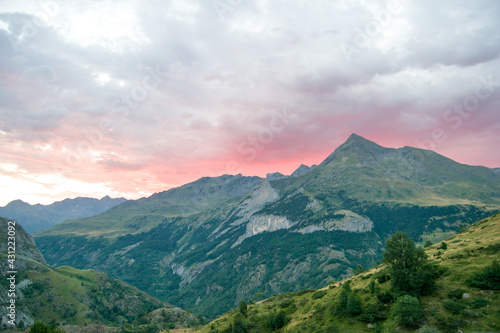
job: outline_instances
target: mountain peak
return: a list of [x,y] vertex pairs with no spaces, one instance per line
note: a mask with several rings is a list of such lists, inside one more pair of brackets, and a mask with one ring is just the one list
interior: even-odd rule
[[370,145],[374,147],[382,147],[374,142],[367,139],[355,133],[352,133],[349,137],[339,148],[345,145],[354,145],[352,144],[359,145]]
[[359,158],[362,155],[376,156],[385,152],[392,148],[386,148],[379,145],[372,141],[366,139],[354,133],[349,136],[349,138],[341,145],[329,156],[320,164],[323,166],[329,164],[335,160],[342,155],[345,159],[345,154],[352,153],[356,154]]

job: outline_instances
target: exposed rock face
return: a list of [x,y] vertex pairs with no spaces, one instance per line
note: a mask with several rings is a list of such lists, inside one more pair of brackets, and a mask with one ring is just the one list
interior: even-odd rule
[[285,217],[281,216],[271,215],[255,215],[251,217],[251,218],[246,227],[246,232],[241,236],[238,239],[232,246],[232,248],[242,243],[245,239],[263,232],[269,232],[278,230],[283,229],[288,229],[297,223],[292,222]]
[[311,225],[297,230],[297,232],[304,234],[319,231],[326,231],[339,230],[351,232],[370,232],[373,228],[373,222],[369,219],[355,213],[351,211],[345,210],[340,210],[336,212],[335,211],[335,215],[343,215],[343,217],[338,219],[332,219],[322,223],[319,225]]
[[175,274],[179,275],[182,279],[180,285],[181,287],[192,282],[205,268],[215,262],[218,258],[214,260],[208,260],[204,262],[198,263],[194,265],[187,268],[180,264],[173,263],[171,267]]
[[[21,225],[15,222],[15,233],[16,243],[15,250],[17,258],[42,264],[46,265],[47,264],[43,256],[40,252],[36,247],[35,243],[32,236],[25,232],[25,231]],[[9,224],[7,223],[11,220],[0,218],[0,253],[6,253],[8,250],[8,230]]]
[[306,165],[302,164],[290,175],[293,177],[298,177],[303,175],[309,172],[314,169],[317,165],[314,165],[310,167]]
[[[0,277],[5,280],[4,272],[12,270],[20,272],[22,271],[33,270],[42,271],[49,269],[45,267],[46,261],[40,252],[36,247],[32,237],[26,233],[22,226],[16,223],[13,231],[11,230],[9,235],[9,225],[12,226],[8,219],[0,218],[0,255],[6,259],[0,262]],[[34,322],[31,312],[25,304],[20,304],[17,297],[16,318],[16,323],[22,321],[29,326]],[[9,249],[9,236],[14,235],[15,232],[15,268],[11,270],[8,266],[7,256]],[[9,293],[9,288],[0,285],[0,303],[5,304],[9,304],[10,300]],[[17,296],[22,298],[22,290],[29,285],[33,282],[29,280],[18,280],[17,278],[16,283]],[[7,323],[8,320],[6,307],[1,307],[0,312],[1,323]]]
[[268,180],[263,180],[259,185],[253,192],[250,197],[241,203],[239,207],[238,211],[236,215],[242,217],[242,219],[236,223],[232,224],[240,224],[249,220],[250,216],[251,216],[256,212],[262,209],[266,204],[271,203],[276,201],[280,198],[278,192],[273,188]]

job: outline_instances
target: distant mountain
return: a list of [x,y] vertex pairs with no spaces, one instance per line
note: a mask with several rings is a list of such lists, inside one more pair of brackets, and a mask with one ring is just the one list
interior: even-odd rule
[[[150,296],[136,288],[94,270],[79,270],[68,266],[56,268],[47,265],[42,255],[36,247],[32,237],[17,223],[14,228],[15,236],[15,258],[13,270],[7,258],[8,250],[9,220],[0,217],[0,282],[0,301],[2,305],[0,309],[0,330],[10,327],[7,306],[11,299],[15,300],[16,311],[15,325],[19,327],[29,326],[36,320],[63,325],[72,325],[85,326],[93,324],[111,325],[113,326],[126,324],[136,328],[133,332],[142,331],[139,326],[147,324],[165,328],[170,324],[179,327],[187,327],[198,323],[198,318],[193,315]],[[9,296],[12,292],[7,277],[14,275],[16,288],[14,297]],[[7,271],[17,271],[13,275]]]
[[240,300],[317,287],[352,275],[357,266],[372,267],[381,257],[385,237],[397,231],[407,232],[415,241],[444,239],[465,226],[500,210],[500,175],[488,168],[460,164],[431,151],[408,147],[386,148],[354,134],[318,166],[311,168],[300,166],[294,176],[258,178],[238,175],[207,178],[136,201],[129,201],[95,217],[63,222],[34,236],[48,263],[101,270],[175,305],[202,313],[208,317],[214,317],[238,305]]
[[[281,310],[285,313],[287,319],[280,325],[284,325],[283,332],[367,332],[371,331],[392,332],[410,332],[399,324],[400,318],[394,315],[394,301],[388,292],[391,285],[389,268],[384,264],[340,282],[325,285],[319,290],[305,290],[290,294],[277,295],[257,303],[248,305],[246,318],[242,318],[239,310],[229,312],[205,326],[198,333],[225,332],[229,325],[238,326],[238,316],[245,324],[247,333],[272,331],[273,320]],[[498,261],[500,252],[500,213],[476,223],[462,232],[446,240],[447,248],[443,250],[440,243],[427,248],[426,252],[433,263],[439,265],[440,276],[436,279],[437,290],[428,295],[420,296],[420,304],[425,315],[417,320],[416,325],[429,327],[416,332],[499,332],[500,291],[471,286],[468,280],[475,274],[483,270],[494,261]],[[343,283],[349,283],[351,290],[351,299],[359,299],[359,306],[355,313],[343,314],[340,302],[340,295]],[[498,286],[498,271],[496,282]]]
[[0,216],[5,216],[16,221],[24,227],[27,232],[32,234],[55,225],[61,222],[74,219],[88,217],[99,214],[109,209],[126,201],[123,197],[114,199],[106,196],[100,199],[92,198],[83,198],[67,199],[48,205],[31,205],[20,200],[16,200],[11,202],[4,207],[0,207]]

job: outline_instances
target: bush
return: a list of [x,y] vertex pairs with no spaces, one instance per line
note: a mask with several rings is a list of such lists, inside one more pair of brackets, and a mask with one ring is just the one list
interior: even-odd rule
[[415,297],[408,295],[403,295],[397,299],[394,308],[394,313],[399,319],[399,324],[410,328],[414,328],[418,326],[418,322],[422,317],[422,311],[421,306],[419,300]]
[[488,306],[490,302],[488,300],[481,298],[477,298],[471,302],[471,307],[475,309],[479,309]]
[[377,278],[377,281],[381,284],[385,282],[390,280],[390,275],[386,273],[384,273],[380,274]]
[[431,246],[434,244],[429,240],[427,240],[424,246],[426,248]]
[[294,303],[293,299],[287,299],[282,302],[281,302],[279,306],[281,307],[279,308],[286,308],[293,304],[294,304]]
[[383,309],[383,303],[373,304],[374,303],[367,305],[365,310],[363,312],[359,317],[359,320],[366,323],[375,323],[387,319],[387,317]]
[[492,290],[500,290],[500,266],[497,260],[493,260],[492,264],[486,267],[481,271],[475,274],[467,281],[469,285],[475,287],[483,289]]
[[438,328],[431,326],[425,325],[421,327],[415,332],[418,333],[440,333],[439,329],[436,329]]
[[242,300],[239,305],[239,309],[242,315],[246,317],[247,315],[247,310],[248,308],[247,303],[243,300]]
[[319,299],[323,297],[327,294],[327,291],[325,290],[318,290],[320,291],[316,291],[312,296],[313,299]]
[[371,280],[368,286],[369,289],[372,294],[377,294],[379,290],[379,288],[377,284],[376,285],[375,280]]
[[282,310],[273,316],[271,323],[271,328],[274,330],[280,329],[281,328],[287,324],[289,320],[286,315],[286,313]]
[[443,303],[444,308],[451,313],[457,315],[462,313],[465,308],[466,307],[462,304],[456,301],[450,300],[445,300]]
[[383,303],[389,303],[393,301],[393,297],[391,293],[386,291],[387,292],[377,294],[377,298]]
[[447,244],[446,242],[442,242],[439,248],[439,249],[446,250],[447,250]]
[[351,292],[348,297],[346,309],[348,314],[351,316],[356,316],[362,313],[362,306],[360,298],[355,294]]
[[233,329],[232,333],[246,333],[247,331],[247,325],[243,316],[243,315],[238,314],[234,319]]
[[447,297],[451,299],[455,299],[459,300],[462,299],[463,295],[465,292],[465,290],[461,289],[457,289],[450,291],[447,295]]

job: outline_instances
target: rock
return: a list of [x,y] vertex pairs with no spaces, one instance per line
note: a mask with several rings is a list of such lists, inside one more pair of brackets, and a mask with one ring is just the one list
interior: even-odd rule
[[464,293],[462,297],[464,299],[469,299],[470,297],[471,296],[467,293]]
[[369,329],[373,329],[376,327],[372,324],[368,324],[367,327]]

